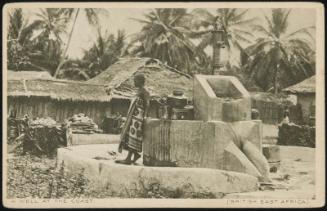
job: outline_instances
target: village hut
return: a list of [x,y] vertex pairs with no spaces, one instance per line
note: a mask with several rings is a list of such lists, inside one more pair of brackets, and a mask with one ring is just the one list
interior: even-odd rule
[[17,117],[22,117],[26,114],[32,118],[39,117],[50,117],[59,122],[64,122],[64,120],[76,114],[83,113],[93,119],[95,123],[100,124],[104,116],[111,113],[111,97],[107,94],[103,85],[89,84],[90,83],[62,80],[58,80],[51,78],[43,78],[38,76],[33,77],[31,72],[20,72],[19,75],[8,70],[7,87],[8,111],[15,111]]
[[[192,99],[193,93],[193,81],[191,76],[166,65],[156,59],[148,58],[122,58],[97,76],[87,81],[88,83],[99,84],[104,84],[111,92],[113,96],[112,101],[112,111],[116,111],[122,104],[125,109],[127,101],[122,101],[121,98],[131,98],[136,94],[133,82],[134,75],[140,73],[144,74],[146,79],[146,85],[145,85],[151,96],[151,103],[150,116],[156,117],[155,111],[157,99],[171,94],[175,90],[182,90],[187,98]],[[121,113],[126,116],[127,109]]]
[[[62,122],[75,114],[83,113],[93,119],[96,124],[100,125],[104,117],[119,113],[123,116],[126,116],[130,103],[131,97],[135,96],[135,89],[133,83],[133,76],[138,73],[143,73],[146,78],[146,87],[149,91],[152,98],[150,116],[156,117],[155,107],[156,103],[155,99],[170,94],[175,90],[182,90],[188,98],[192,98],[192,90],[193,82],[190,76],[181,72],[162,63],[158,60],[147,58],[122,58],[116,63],[112,65],[106,70],[94,78],[85,82],[80,82],[68,80],[59,80],[52,77],[47,73],[43,72],[27,71],[16,72],[12,71],[7,71],[7,89],[8,111],[16,111],[17,117],[22,117],[26,114],[32,118],[39,117],[50,117],[58,122]],[[108,95],[108,87],[112,90]]]
[[303,117],[304,121],[308,121],[311,118],[315,116],[315,96],[316,84],[315,77],[317,76],[313,75],[315,76],[310,77],[299,83],[284,89],[283,92],[284,92],[290,95],[295,95],[297,99],[297,104],[301,106],[302,112]]

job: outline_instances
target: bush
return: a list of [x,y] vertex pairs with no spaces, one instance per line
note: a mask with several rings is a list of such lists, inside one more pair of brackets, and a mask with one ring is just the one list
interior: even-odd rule
[[279,127],[278,140],[277,144],[280,145],[303,146],[306,147],[315,147],[315,127],[312,127],[307,125],[299,126],[301,125],[291,124],[284,124],[280,126]]

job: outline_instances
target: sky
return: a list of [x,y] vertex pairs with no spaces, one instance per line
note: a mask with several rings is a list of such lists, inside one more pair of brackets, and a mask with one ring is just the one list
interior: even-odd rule
[[[100,15],[100,24],[103,31],[107,31],[110,33],[116,34],[118,30],[124,29],[126,33],[128,37],[129,36],[141,30],[142,24],[130,18],[135,18],[142,19],[144,14],[147,13],[150,9],[134,8],[110,8],[112,9],[107,9],[109,13],[106,15]],[[85,16],[83,13],[80,13],[76,23],[72,38],[71,43],[68,50],[68,56],[71,58],[81,58],[83,55],[83,49],[88,49],[96,39],[96,28],[89,25]],[[307,26],[311,26],[315,25],[316,18],[316,14],[315,9],[293,9],[289,17],[289,30],[290,32],[303,27]],[[269,15],[269,9],[250,9],[247,16],[250,18],[253,17],[258,17],[260,23],[260,21],[264,24],[264,18],[263,14],[265,13]],[[24,9],[24,12],[31,22],[37,18],[35,14],[40,10],[37,9]],[[213,12],[216,10],[210,7],[209,11]],[[62,40],[67,40],[67,37]],[[68,25],[68,29],[70,28]]]

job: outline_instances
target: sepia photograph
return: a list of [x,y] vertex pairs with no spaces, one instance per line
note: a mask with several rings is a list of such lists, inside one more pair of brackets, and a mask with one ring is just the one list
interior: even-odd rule
[[325,195],[324,46],[324,6],[318,3],[261,2],[145,3],[138,2],[112,3],[7,3],[3,9],[3,59],[3,140],[2,164],[3,186],[2,195],[5,208],[97,208],[130,207],[319,207],[325,205]]

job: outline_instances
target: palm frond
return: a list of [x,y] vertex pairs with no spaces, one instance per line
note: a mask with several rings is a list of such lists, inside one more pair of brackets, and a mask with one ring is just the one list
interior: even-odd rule
[[296,36],[302,34],[306,35],[313,39],[314,39],[314,38],[310,32],[309,30],[311,29],[315,29],[315,26],[307,26],[309,27],[304,27],[297,30],[286,35],[285,34],[285,38],[290,38],[288,37]]
[[281,22],[281,25],[284,26],[284,30],[282,32],[284,33],[285,32],[288,25],[288,19],[290,14],[292,10],[290,9],[288,10],[286,10],[283,16],[283,18]]
[[264,47],[271,44],[271,41],[268,39],[262,38],[260,38],[256,40],[254,45],[249,46],[246,51],[247,51],[249,55],[253,55],[257,54],[257,53],[262,51]]
[[225,9],[226,13],[225,17],[226,23],[230,23],[232,21],[230,19],[234,17],[235,16],[235,12],[238,10],[235,8],[231,8],[233,9]]
[[274,35],[267,29],[263,26],[261,25],[253,25],[252,28],[254,31],[260,32],[266,35],[266,36],[273,37]]
[[252,18],[243,20],[233,21],[229,24],[232,26],[236,26],[235,25],[239,26],[243,26],[254,23],[254,21],[258,20],[258,18],[256,17]]
[[266,14],[264,13],[263,15],[268,25],[269,29],[268,31],[273,32],[274,31],[274,27],[272,22]]
[[192,31],[188,30],[186,33],[190,38],[195,39],[201,38],[203,36],[209,33],[211,33],[212,30],[208,30],[196,31]]
[[92,25],[98,25],[99,23],[99,17],[96,9],[88,8],[89,9],[85,9],[84,8],[85,12],[88,22]]
[[249,44],[253,43],[252,42],[252,41],[243,36],[240,35],[236,33],[235,32],[234,37],[235,39],[240,41],[245,42]]
[[306,53],[310,51],[313,51],[312,48],[305,39],[300,39],[294,38],[296,39],[289,39],[288,41],[291,45],[295,45],[294,47],[298,49],[296,50],[300,50],[303,49]]
[[246,14],[248,13],[249,9],[245,9],[244,11],[240,12],[239,13],[234,15],[230,20],[232,22],[236,22],[243,19]]
[[232,31],[236,32],[234,33],[244,34],[242,35],[247,35],[249,37],[254,38],[254,34],[248,31],[237,28],[235,28],[233,27]]
[[190,23],[192,28],[197,29],[202,26],[205,27],[207,27],[213,24],[215,20],[215,16],[205,9],[199,8],[192,10],[190,14],[193,16],[193,19],[191,23]]
[[146,20],[135,18],[130,18],[128,19],[133,20],[143,24],[151,24],[151,22]]

